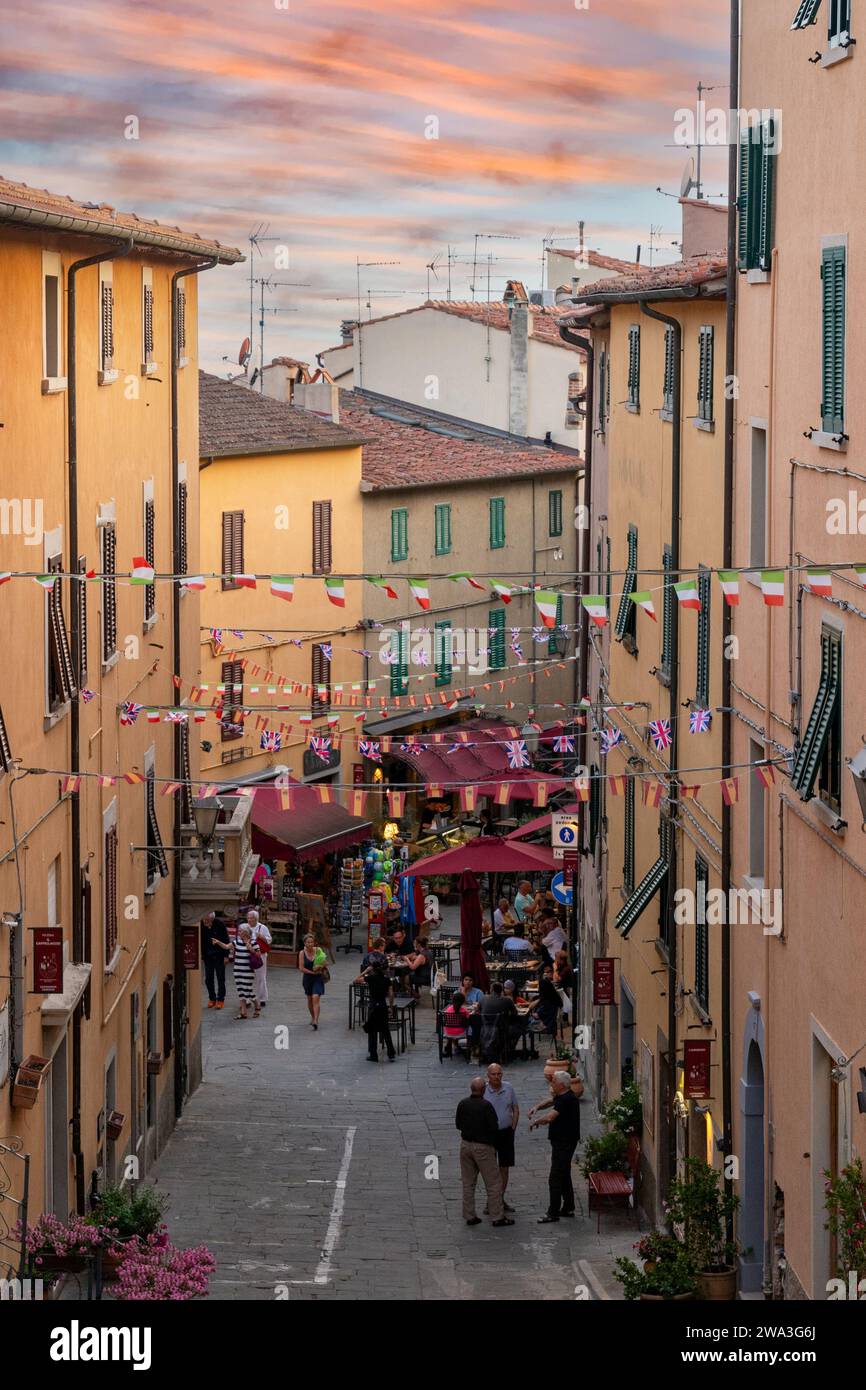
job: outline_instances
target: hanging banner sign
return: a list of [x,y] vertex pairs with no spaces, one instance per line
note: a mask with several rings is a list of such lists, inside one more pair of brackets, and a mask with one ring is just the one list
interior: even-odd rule
[[59,994],[63,992],[63,927],[45,927],[33,929],[33,953],[34,963],[33,992],[40,994]]
[[615,981],[615,963],[613,958],[593,958],[593,1005],[613,1005],[615,1001],[614,989]]
[[185,970],[196,970],[199,965],[199,929],[197,925],[182,927],[182,945],[183,965]]
[[710,1041],[684,1041],[684,1097],[690,1099],[707,1099],[711,1097],[710,1058]]

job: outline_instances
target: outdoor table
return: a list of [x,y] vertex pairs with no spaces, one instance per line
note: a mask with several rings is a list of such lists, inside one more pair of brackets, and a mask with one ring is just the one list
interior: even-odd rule
[[391,1007],[393,1013],[399,1020],[403,1029],[404,1045],[405,1051],[405,1038],[407,1024],[409,1039],[414,1046],[416,1038],[415,1024],[417,1001],[411,996],[397,995]]
[[457,958],[457,967],[459,971],[459,962],[460,942],[459,938],[442,938],[429,942],[429,948],[434,958],[434,962],[438,963],[440,959],[444,960],[445,967],[450,979],[452,968],[452,957],[456,952]]

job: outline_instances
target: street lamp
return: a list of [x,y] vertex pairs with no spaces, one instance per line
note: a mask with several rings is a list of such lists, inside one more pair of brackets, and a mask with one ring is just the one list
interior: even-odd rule
[[212,840],[215,833],[220,813],[222,809],[222,804],[218,797],[203,797],[192,799],[192,809],[197,835],[202,847],[207,848]]

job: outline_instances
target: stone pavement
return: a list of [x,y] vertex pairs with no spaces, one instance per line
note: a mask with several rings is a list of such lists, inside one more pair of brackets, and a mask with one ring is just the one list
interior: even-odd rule
[[[526,1111],[547,1093],[540,1061],[513,1064],[505,1073],[515,1087],[522,1112],[508,1197],[517,1212],[514,1228],[466,1227],[462,1219],[455,1108],[479,1068],[457,1059],[439,1064],[431,1008],[419,1008],[417,1041],[394,1064],[366,1062],[366,1034],[348,1029],[348,985],[360,968],[360,955],[338,952],[317,1033],[310,1028],[300,978],[294,969],[269,969],[270,1003],[260,1018],[237,1022],[233,984],[224,1011],[205,1010],[203,1024],[204,1075],[152,1175],[171,1200],[167,1219],[174,1240],[185,1245],[206,1242],[218,1261],[210,1295],[217,1299],[436,1299],[621,1298],[620,1286],[610,1278],[616,1254],[630,1254],[637,1231],[621,1212],[603,1216],[601,1236],[585,1210],[585,1184],[575,1168],[578,1219],[553,1226],[536,1225],[546,1206],[548,1143],[544,1130],[528,1133]],[[590,1102],[583,1101],[583,1135],[593,1130]],[[478,1215],[485,1203],[479,1183]]]

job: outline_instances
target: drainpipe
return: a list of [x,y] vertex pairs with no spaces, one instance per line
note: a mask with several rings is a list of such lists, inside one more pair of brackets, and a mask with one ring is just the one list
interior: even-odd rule
[[[640,308],[643,314],[672,328],[674,336],[673,408],[671,466],[671,567],[674,574],[678,574],[680,563],[682,416],[682,328],[678,319],[654,309],[641,299]],[[673,893],[667,892],[666,899],[668,958],[668,1057],[667,1062],[669,1097],[672,1106],[677,1089],[677,938]],[[671,657],[669,699],[671,730],[669,765],[674,770],[678,765],[679,605],[674,603],[671,639]],[[668,1181],[676,1174],[676,1125],[671,1122],[668,1127]],[[675,779],[671,777],[669,788],[672,830],[677,828],[678,786]],[[677,881],[677,851],[676,834],[672,833],[670,844],[671,852],[668,885]]]
[[[187,1052],[185,1034],[186,1010],[186,974],[184,966],[181,924],[181,861],[177,857],[172,881],[173,940],[174,948],[173,1028],[175,1041],[174,1056],[174,1106],[176,1119],[182,1114],[187,1072]],[[171,279],[171,374],[170,378],[172,527],[172,574],[179,574],[181,542],[179,496],[178,382],[177,323],[177,285],[180,279],[211,269],[218,263],[215,257],[194,266],[176,271]],[[180,584],[173,582],[172,590],[172,671],[179,676],[181,668]],[[182,730],[179,724],[174,728],[174,779],[182,780],[181,736]],[[173,797],[173,845],[180,846],[182,796]],[[180,690],[174,688],[173,703],[179,705],[181,697]]]
[[[134,249],[135,239],[131,237],[98,254],[76,261],[69,266],[67,277],[67,390],[66,394],[68,460],[67,464],[70,572],[77,574],[79,555],[78,498],[78,426],[77,403],[76,283],[78,271],[128,255]],[[83,1004],[79,1002],[74,1011],[72,1022],[72,1146],[75,1175],[76,1209],[80,1215],[86,1212],[84,1161],[81,1137],[82,1056],[81,1021]],[[72,890],[72,960],[81,961],[83,953],[83,933],[81,893],[81,812],[80,792],[71,793],[70,849]],[[77,684],[80,669],[81,632],[77,591],[71,586],[73,600],[70,612],[70,632],[73,668]],[[70,771],[77,775],[80,771],[80,730],[79,703],[76,697],[70,705]]]
[[[731,943],[729,914],[725,911],[721,928],[722,1056],[724,1185],[727,1197],[734,1195],[727,1159],[733,1149],[732,1124],[732,1040]],[[737,204],[739,142],[728,141],[728,185],[725,370],[726,385],[734,380],[736,361],[736,304],[738,284]],[[723,562],[729,570],[733,563],[733,512],[736,403],[731,391],[726,388],[724,419],[724,479]],[[732,758],[731,673],[730,661],[726,655],[728,639],[731,633],[733,610],[726,602],[723,606],[722,722],[722,776],[730,776]],[[729,103],[731,111],[739,110],[739,18],[740,0],[730,0]],[[722,801],[721,884],[724,903],[730,902],[731,872],[731,808]],[[733,1215],[727,1219],[727,1240],[733,1241]]]

